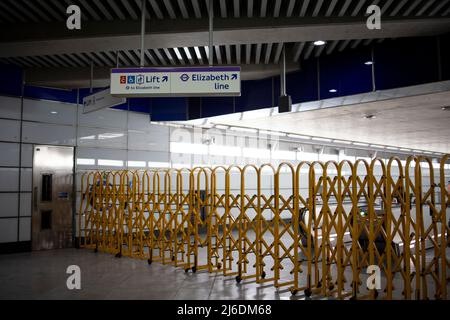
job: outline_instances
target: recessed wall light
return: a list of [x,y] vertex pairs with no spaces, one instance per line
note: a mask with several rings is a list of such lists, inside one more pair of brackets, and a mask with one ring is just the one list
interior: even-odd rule
[[337,91],[337,89],[330,89],[329,92],[332,93],[336,93]]
[[314,45],[317,46],[322,46],[326,44],[326,42],[322,40],[318,40],[314,42]]

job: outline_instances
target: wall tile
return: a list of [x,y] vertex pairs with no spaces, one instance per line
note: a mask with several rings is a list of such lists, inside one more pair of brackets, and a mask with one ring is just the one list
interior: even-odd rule
[[19,164],[19,144],[17,143],[1,143],[0,141],[0,155],[1,153],[0,162],[0,166],[18,166]]
[[22,168],[21,171],[21,185],[20,187],[21,191],[32,191],[32,169],[30,168]]
[[26,217],[28,218],[20,218],[19,221],[20,225],[19,226],[19,241],[30,241],[31,239],[31,217]]
[[31,204],[32,198],[32,194],[30,193],[21,193],[20,196],[20,216],[31,216],[32,214],[32,202]]
[[27,122],[23,122],[23,142],[40,144],[63,145],[74,145],[75,141],[75,127],[71,126],[56,125],[52,124],[47,124]]
[[0,118],[20,119],[21,109],[21,98],[9,97],[4,96],[0,96]]
[[[0,217],[16,217],[18,214],[18,193],[0,193],[0,205],[1,203],[0,212]],[[0,218],[0,222],[1,224],[1,220]]]
[[33,165],[33,145],[29,144],[22,144],[21,164],[22,167],[32,167]]
[[16,242],[17,240],[17,234],[18,220],[17,218],[14,218],[10,219],[0,219],[0,243]]
[[127,146],[127,138],[126,133],[124,130],[108,128],[107,129],[101,128],[79,127],[78,132],[78,136],[77,141],[79,146],[93,147],[106,148],[110,148],[125,149]]
[[0,141],[6,141],[19,142],[20,136],[20,121],[14,120],[10,120],[0,119]]
[[[40,100],[24,99],[23,114],[23,120],[35,121],[48,123],[59,124],[76,125],[76,105],[72,104],[50,101]],[[56,114],[51,113],[56,111]]]
[[123,130],[127,128],[127,113],[119,110],[109,109],[104,109],[97,111],[85,114],[82,113],[82,109],[81,105],[78,109],[78,125],[83,126],[99,128],[118,128]]
[[17,192],[18,190],[18,177],[19,169],[15,168],[0,168],[0,192],[3,191],[12,191]]

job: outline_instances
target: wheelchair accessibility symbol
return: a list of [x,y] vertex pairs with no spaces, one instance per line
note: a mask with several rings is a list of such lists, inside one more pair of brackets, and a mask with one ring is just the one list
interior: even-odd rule
[[182,74],[180,77],[181,80],[185,82],[185,81],[189,80],[189,75],[185,74]]

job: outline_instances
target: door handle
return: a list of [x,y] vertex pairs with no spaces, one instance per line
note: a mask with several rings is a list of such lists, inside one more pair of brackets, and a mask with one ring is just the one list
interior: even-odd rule
[[38,208],[38,202],[37,197],[38,191],[38,187],[34,187],[33,198],[34,209],[37,210]]

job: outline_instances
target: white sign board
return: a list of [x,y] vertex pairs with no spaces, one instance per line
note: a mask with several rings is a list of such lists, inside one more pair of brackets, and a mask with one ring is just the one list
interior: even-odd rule
[[122,104],[126,102],[126,98],[113,97],[110,93],[110,89],[106,89],[85,97],[83,99],[83,113],[87,113],[113,106]]
[[221,67],[195,67],[165,68],[121,68],[111,70],[111,80],[110,91],[112,96],[133,97],[139,96],[143,97],[162,96],[160,97],[187,96],[239,96],[241,91],[240,80],[240,67]]

